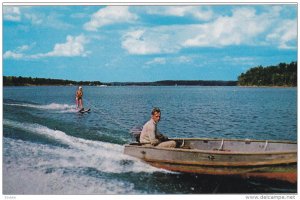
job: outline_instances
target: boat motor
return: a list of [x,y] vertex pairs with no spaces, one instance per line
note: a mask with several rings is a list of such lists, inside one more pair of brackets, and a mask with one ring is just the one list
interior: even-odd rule
[[139,143],[140,143],[140,136],[142,129],[142,127],[134,127],[130,130],[131,136],[132,134],[132,139]]

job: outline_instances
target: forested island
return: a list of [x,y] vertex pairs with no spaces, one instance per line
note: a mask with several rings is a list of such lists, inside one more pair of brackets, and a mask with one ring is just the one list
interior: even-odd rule
[[297,87],[297,62],[292,62],[289,64],[281,63],[276,66],[271,66],[265,67],[259,66],[251,68],[247,72],[243,73],[239,76],[237,81],[204,80],[166,80],[151,82],[111,82],[107,83],[98,81],[77,81],[58,79],[24,77],[8,76],[3,76],[3,86],[46,86],[50,85],[65,86],[79,85],[86,86],[149,86],[267,86],[272,87],[276,86],[283,87]]
[[238,78],[238,85],[241,86],[273,86],[292,87],[296,87],[297,85],[297,62],[293,62],[289,63],[291,64],[281,63],[276,66],[272,66],[264,67],[260,66],[249,69],[246,73],[242,73]]

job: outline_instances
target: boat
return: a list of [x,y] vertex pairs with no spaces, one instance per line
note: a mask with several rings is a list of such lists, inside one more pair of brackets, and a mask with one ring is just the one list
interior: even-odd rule
[[292,183],[297,183],[297,143],[290,141],[261,140],[239,139],[220,139],[198,138],[175,138],[177,144],[177,148],[166,148],[144,145],[138,142],[131,143],[124,146],[124,154],[126,154],[140,159],[155,167],[177,172],[203,174],[233,176],[239,176],[245,178],[262,178],[286,181]]

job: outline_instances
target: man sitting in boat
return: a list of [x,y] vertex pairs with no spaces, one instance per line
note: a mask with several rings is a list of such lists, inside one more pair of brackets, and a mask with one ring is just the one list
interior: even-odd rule
[[159,133],[157,129],[157,125],[160,120],[161,116],[161,112],[159,108],[153,108],[152,112],[151,113],[151,118],[143,127],[140,137],[140,142],[148,146],[153,146],[169,148],[175,148],[176,146],[176,142],[172,140],[168,140],[168,137],[165,136]]

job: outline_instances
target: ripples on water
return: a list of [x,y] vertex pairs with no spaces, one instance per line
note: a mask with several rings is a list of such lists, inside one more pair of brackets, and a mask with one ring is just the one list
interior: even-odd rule
[[224,193],[251,193],[296,192],[296,186],[281,182],[275,182],[253,179],[240,179],[232,177],[206,176],[173,173],[152,167],[138,160],[123,154],[123,145],[131,141],[131,137],[128,132],[132,127],[141,126],[149,119],[151,108],[155,106],[160,107],[162,111],[162,119],[159,125],[160,131],[172,137],[247,138],[254,139],[297,140],[297,92],[295,88],[249,88],[227,87],[108,87],[104,88],[94,87],[84,87],[84,104],[93,111],[83,115],[76,112],[74,101],[75,87],[5,87],[4,91],[3,110],[3,190],[4,194],[201,194]]

